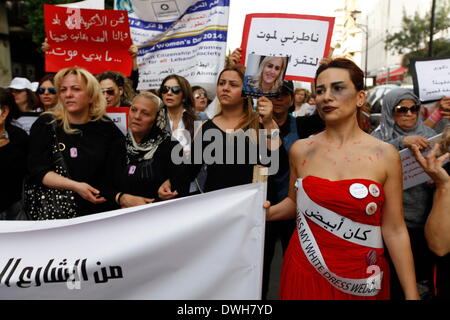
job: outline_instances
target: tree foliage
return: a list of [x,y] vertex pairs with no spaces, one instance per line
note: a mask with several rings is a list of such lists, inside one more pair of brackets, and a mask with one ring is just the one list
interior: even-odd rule
[[[408,52],[419,52],[427,49],[429,44],[430,30],[431,12],[427,12],[422,18],[417,10],[413,16],[408,16],[404,10],[402,21],[401,31],[388,35],[385,44],[387,50],[392,50],[399,54],[404,54]],[[450,6],[448,0],[437,0],[435,15],[434,35],[449,28],[449,24]]]
[[[44,0],[46,1],[38,0],[28,0],[24,2],[24,9],[28,22],[24,27],[32,33],[32,41],[39,45],[44,41],[45,37],[44,14],[44,4],[64,4],[76,2],[81,0]],[[114,0],[105,0],[105,9],[113,9]]]
[[[450,50],[450,41],[441,39],[440,39],[433,41],[433,45],[432,56],[435,57],[445,57],[449,56]],[[417,59],[424,58],[428,57],[428,49],[422,49],[420,50],[411,52],[404,55],[402,59],[402,66],[408,68],[409,68],[410,63],[411,59]]]

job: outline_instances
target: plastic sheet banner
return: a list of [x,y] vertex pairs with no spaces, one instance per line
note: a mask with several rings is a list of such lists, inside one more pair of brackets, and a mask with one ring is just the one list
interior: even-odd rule
[[139,69],[139,83],[137,89],[153,89],[158,88],[165,77],[171,74],[178,74],[188,79],[191,84],[215,83],[219,72],[223,69],[225,59],[229,9],[229,0],[171,0],[167,1],[155,0],[144,1],[136,0],[115,0],[115,8],[128,11],[131,32],[133,43],[139,47],[137,62]]
[[0,299],[184,299],[261,299],[261,293],[265,212],[262,205],[265,198],[265,184],[249,184],[190,197],[67,220],[35,221],[0,221]]
[[130,33],[127,12],[114,10],[99,10],[61,7],[52,5],[44,5],[44,11],[46,35],[50,50],[46,51],[46,72],[56,72],[63,68],[77,65],[85,68],[95,75],[106,70],[112,70],[121,72],[128,76],[131,74],[132,64],[132,58],[128,51],[132,43]]

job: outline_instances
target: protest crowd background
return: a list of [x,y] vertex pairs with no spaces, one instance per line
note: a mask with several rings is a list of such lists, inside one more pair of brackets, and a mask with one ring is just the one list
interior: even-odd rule
[[[448,163],[450,140],[450,93],[448,89],[450,57],[418,60],[414,68],[414,89],[394,85],[377,101],[379,112],[374,112],[363,70],[347,57],[334,54],[330,42],[335,19],[324,17],[320,22],[327,26],[324,30],[306,34],[295,30],[282,36],[283,26],[277,31],[257,29],[272,19],[290,18],[270,15],[248,17],[241,47],[225,54],[226,30],[210,28],[208,32],[180,38],[173,36],[177,28],[166,20],[142,27],[145,22],[138,19],[139,9],[127,12],[123,1],[116,1],[116,10],[98,10],[87,13],[90,9],[77,9],[45,5],[45,39],[41,39],[42,58],[47,72],[36,77],[12,76],[0,91],[0,162],[2,170],[0,182],[0,221],[69,219],[188,197],[252,183],[255,166],[268,167],[265,228],[261,298],[266,299],[450,299],[450,167]],[[370,243],[320,225],[325,217],[307,212],[330,212],[328,218],[345,220],[380,236]],[[426,86],[420,63],[447,70],[447,76],[438,78],[443,89],[431,99],[424,99],[418,89]],[[187,14],[208,14],[211,21],[235,1],[184,1]],[[288,47],[289,41],[309,44],[307,56],[296,57],[294,52],[270,53],[262,45]],[[405,188],[405,163],[412,160],[428,177]],[[368,276],[366,269],[373,265],[382,270],[377,288],[351,289]],[[280,292],[269,293],[269,285],[280,277]],[[149,33],[149,40],[138,39],[138,32]],[[298,16],[298,21],[305,24],[313,18]],[[315,242],[310,248],[304,238],[305,234]],[[293,65],[300,65],[305,73],[299,74]],[[154,41],[151,32],[162,32]],[[274,260],[283,268],[273,270]],[[197,40],[203,48],[188,44]],[[218,38],[218,44],[203,39]],[[84,46],[83,36],[92,39]],[[281,258],[276,248],[281,244]],[[224,143],[217,148],[216,139]]]

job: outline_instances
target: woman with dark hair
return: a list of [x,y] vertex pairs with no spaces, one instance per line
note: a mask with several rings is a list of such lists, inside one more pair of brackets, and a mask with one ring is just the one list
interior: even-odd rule
[[407,299],[419,299],[408,233],[403,219],[402,200],[402,179],[399,153],[392,146],[368,135],[357,125],[358,110],[365,104],[364,73],[349,59],[335,59],[318,67],[315,79],[317,109],[326,126],[324,131],[314,136],[296,141],[290,149],[290,180],[288,197],[279,204],[269,208],[267,215],[268,221],[297,217],[297,228],[292,237],[283,262],[281,278],[280,295],[282,299],[389,299],[389,266],[384,253],[383,242],[387,246]]
[[206,91],[203,87],[199,86],[192,86],[192,91],[195,103],[194,109],[198,112],[204,112],[206,108],[209,104],[211,102],[207,95]]
[[39,115],[43,110],[38,107],[39,103],[38,99],[34,93],[37,84],[36,82],[32,83],[26,78],[16,77],[11,82],[8,88],[14,97],[17,106],[19,111],[17,115],[13,115],[15,120],[14,119],[14,124],[29,133],[30,129],[32,125]]
[[[191,163],[196,163],[192,167],[192,175],[195,176],[199,171],[203,163],[207,166],[207,176],[205,184],[205,192],[251,183],[253,176],[253,167],[260,162],[261,145],[271,150],[265,150],[267,155],[272,150],[278,149],[280,142],[278,135],[278,127],[272,118],[272,103],[266,96],[258,99],[257,111],[253,110],[251,99],[242,97],[242,86],[246,67],[236,65],[224,69],[219,75],[217,86],[217,95],[219,102],[219,111],[217,115],[204,123],[195,138],[193,145],[194,149],[191,153]],[[215,151],[214,159],[206,159],[204,150],[217,143],[221,147]],[[164,185],[160,190],[160,197],[167,199],[175,195],[169,186]],[[200,165],[195,158],[196,148],[201,148],[202,162]],[[260,128],[268,131],[269,135],[259,136]],[[202,140],[206,135],[215,138]],[[266,144],[262,144],[260,139],[264,139]],[[241,140],[245,143],[237,143]]]
[[28,136],[25,131],[11,124],[12,120],[12,111],[17,108],[14,97],[7,89],[0,88],[0,167],[2,171],[0,182],[0,220],[10,220],[15,218],[21,208],[22,188],[23,179],[27,172]]
[[[181,76],[173,74],[166,77],[162,82],[158,92],[159,96],[162,100],[166,110],[168,119],[167,128],[172,134],[183,146],[186,150],[193,136],[194,130],[194,121],[198,119],[195,113],[194,108],[195,103],[194,100],[191,87],[187,79]],[[183,129],[190,133],[191,139],[186,140],[179,133],[179,129]]]
[[129,107],[132,100],[135,94],[133,90],[129,79],[119,72],[113,71],[106,71],[101,73],[96,76],[98,81],[99,81],[102,92],[106,99],[107,104],[106,107]]
[[[166,77],[162,82],[158,92],[161,99],[162,99],[167,117],[166,116],[167,123],[166,130],[171,133],[172,137],[176,139],[183,148],[183,151],[186,156],[189,156],[191,149],[191,143],[194,136],[194,124],[196,120],[206,120],[208,116],[203,112],[196,112],[194,109],[195,103],[190,84],[184,77],[174,74]],[[190,189],[191,194],[202,190],[205,172],[202,172],[199,177],[193,177]],[[202,180],[199,183],[198,179]]]
[[39,99],[38,105],[40,109],[44,111],[48,111],[54,107],[57,103],[57,99],[56,90],[54,86],[54,79],[55,73],[50,73],[43,76],[40,80],[38,86],[37,92]]

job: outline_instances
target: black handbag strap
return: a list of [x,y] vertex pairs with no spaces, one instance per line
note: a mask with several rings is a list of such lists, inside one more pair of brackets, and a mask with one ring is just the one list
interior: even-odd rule
[[57,124],[56,123],[56,119],[52,120],[54,121],[51,121],[50,125],[54,138],[53,154],[55,158],[55,162],[59,162],[60,164],[66,172],[67,174],[67,178],[71,179],[67,164],[66,163],[64,157],[60,148],[60,143],[57,136],[56,129]]

